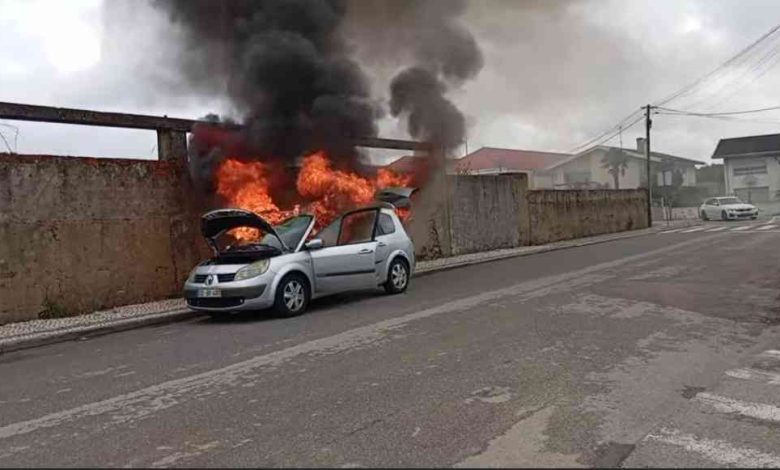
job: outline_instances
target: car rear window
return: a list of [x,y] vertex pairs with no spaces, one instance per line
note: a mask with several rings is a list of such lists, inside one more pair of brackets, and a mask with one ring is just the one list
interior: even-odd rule
[[395,232],[395,225],[392,219],[389,215],[384,213],[380,213],[377,229],[377,235],[386,235],[391,234]]

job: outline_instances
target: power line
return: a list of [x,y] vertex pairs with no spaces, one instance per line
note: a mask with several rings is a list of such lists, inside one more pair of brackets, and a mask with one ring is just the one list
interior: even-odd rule
[[[780,42],[777,41],[778,37],[776,35],[768,44],[764,52],[760,52],[756,55],[757,61],[751,65],[749,63],[753,59],[745,59],[740,65],[733,64],[729,67],[735,69],[733,74],[725,73],[724,78],[720,80],[720,85],[710,92],[705,92],[705,96],[685,106],[692,109],[710,100],[715,99],[721,92],[725,90],[727,94],[713,104],[710,108],[710,110],[727,101],[736,93],[745,87],[751,84],[764,75],[777,64],[778,53],[780,53]],[[763,47],[756,47],[754,51],[758,51]],[[767,63],[768,67],[761,68]],[[772,41],[776,43],[772,47]],[[749,53],[743,57],[748,57]],[[714,84],[719,80],[715,80]]]
[[622,134],[622,132],[632,127],[644,119],[644,115],[640,115],[628,124],[624,124],[625,120],[620,122],[622,123],[614,127],[608,131],[582,145],[576,147],[565,153],[576,154],[584,150],[600,145],[612,139],[617,136]]
[[14,131],[14,143],[12,148],[7,139],[0,131],[0,136],[8,149],[10,153],[16,153],[17,151],[18,144],[19,128],[15,126],[6,123],[0,122],[0,126],[8,128]]
[[749,123],[772,124],[780,124],[780,121],[766,120],[749,119],[739,118],[728,116],[705,114],[693,113],[661,112],[657,114],[672,116],[697,117],[704,118],[721,120],[743,122]]
[[766,33],[728,60],[705,75],[667,97],[655,103],[654,106],[661,106],[681,96],[714,76],[741,59],[780,29],[780,25],[776,25]]
[[[691,111],[683,110],[679,110],[670,108],[660,107],[660,106],[656,108],[662,110],[672,113],[692,115],[703,116],[723,116],[732,115],[747,114],[763,112],[775,110],[780,110],[780,106],[775,106],[757,109],[737,111],[725,112],[704,113],[700,113]],[[668,114],[666,113],[660,113],[663,114]]]
[[[772,28],[766,33],[750,44],[728,60],[708,73],[672,94],[655,103],[651,108],[656,108],[672,101],[688,93],[714,77],[716,77],[729,67],[746,57],[773,35],[780,29],[780,23]],[[597,145],[616,136],[615,129],[619,133],[627,127],[623,125],[643,109],[639,109],[625,118],[615,125],[597,136],[578,146],[568,153],[577,153],[585,148]],[[637,119],[628,126],[629,128],[641,120],[643,116],[641,116]]]

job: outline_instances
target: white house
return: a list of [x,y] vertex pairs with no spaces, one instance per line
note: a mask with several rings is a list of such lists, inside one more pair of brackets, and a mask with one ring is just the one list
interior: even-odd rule
[[[646,186],[646,159],[644,153],[644,138],[637,138],[637,149],[597,146],[536,172],[534,176],[534,182],[537,188],[547,188],[564,189],[580,187],[605,188],[618,189],[633,189]],[[702,165],[704,162],[652,151],[651,156],[651,170],[658,186],[672,186],[675,172],[680,176],[682,186],[696,186],[696,165]],[[609,161],[615,162],[610,166]]]
[[775,203],[780,202],[780,134],[753,136],[737,138],[721,139],[718,144],[712,156],[713,160],[722,159],[724,164],[724,173],[726,192],[735,195],[741,199],[754,203]]

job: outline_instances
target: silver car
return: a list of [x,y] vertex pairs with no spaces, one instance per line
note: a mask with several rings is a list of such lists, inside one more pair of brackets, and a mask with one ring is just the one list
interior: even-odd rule
[[[380,203],[345,213],[318,233],[316,237],[305,243],[316,221],[312,215],[300,215],[273,226],[255,213],[240,209],[218,209],[202,215],[202,232],[214,252],[214,257],[196,266],[185,283],[184,295],[190,308],[216,314],[233,311],[263,309],[271,306],[282,316],[294,316],[304,313],[312,299],[331,294],[382,287],[389,295],[406,291],[415,266],[414,247],[391,203]],[[240,227],[260,230],[264,235],[259,242],[239,244],[231,237],[232,245],[223,244],[224,233]]]

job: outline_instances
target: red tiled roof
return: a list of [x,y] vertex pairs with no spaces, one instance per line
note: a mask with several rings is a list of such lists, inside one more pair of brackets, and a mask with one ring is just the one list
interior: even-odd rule
[[568,154],[497,148],[483,147],[467,156],[452,162],[459,168],[468,169],[473,171],[478,170],[495,169],[500,168],[504,170],[525,171],[535,170],[545,168],[560,162],[572,156]]
[[421,157],[407,156],[403,156],[384,167],[398,173],[413,171],[415,167],[415,159]]

